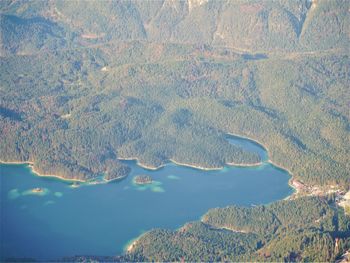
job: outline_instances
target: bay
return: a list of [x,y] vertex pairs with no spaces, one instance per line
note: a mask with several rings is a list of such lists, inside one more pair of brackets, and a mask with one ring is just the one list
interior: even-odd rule
[[[132,169],[131,174],[124,179],[106,184],[86,185],[73,189],[70,182],[52,178],[35,176],[28,164],[0,164],[1,224],[0,242],[1,246],[1,260],[8,258],[32,258],[42,260],[53,260],[67,256],[82,255],[94,255],[109,256],[123,253],[129,242],[146,231],[155,228],[175,229],[187,222],[197,220],[211,208],[232,205],[250,206],[269,203],[289,196],[294,191],[288,184],[290,176],[287,172],[267,162],[267,153],[261,146],[252,141],[230,135],[228,141],[260,155],[263,161],[262,165],[251,167],[240,167],[228,166],[218,171],[204,171],[171,163],[155,171],[145,169],[137,165],[135,161],[125,161]],[[151,185],[135,185],[132,178],[139,174],[150,175],[153,180]]]

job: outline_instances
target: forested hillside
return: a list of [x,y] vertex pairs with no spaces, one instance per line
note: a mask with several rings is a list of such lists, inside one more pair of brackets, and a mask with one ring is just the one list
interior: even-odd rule
[[350,218],[344,214],[344,210],[336,208],[333,196],[305,197],[287,201],[279,201],[270,205],[245,208],[235,206],[211,209],[200,221],[191,222],[186,224],[177,230],[155,229],[145,233],[132,243],[129,246],[126,254],[113,257],[89,256],[81,256],[66,258],[62,261],[97,262],[154,261],[159,262],[200,261],[217,262],[221,261],[238,262],[333,262],[339,259],[350,246]]
[[[17,23],[19,29],[11,31],[10,36],[17,37],[21,48],[10,46],[5,42],[2,53],[13,53],[24,52],[30,48],[34,51],[53,47],[48,43],[43,44],[35,41],[28,41],[27,34],[32,33],[35,40],[45,34],[50,41],[64,39],[70,45],[83,45],[89,43],[105,43],[110,41],[143,40],[151,42],[193,44],[206,44],[229,47],[244,52],[280,52],[301,50],[308,51],[342,48],[347,42],[349,34],[348,1],[340,0],[277,0],[261,1],[255,0],[217,1],[199,0],[177,1],[168,0],[150,1],[127,0],[121,1],[72,1],[64,0],[43,2],[38,0],[19,1],[15,0],[6,0],[1,3],[1,13],[13,16],[10,23]],[[56,25],[63,29],[65,34],[56,34]],[[6,31],[9,25],[6,23],[2,23]],[[20,28],[26,28],[25,33]],[[5,22],[9,18],[4,16]],[[13,42],[12,45],[19,45]]]
[[[220,167],[227,163],[257,163],[259,158],[225,142],[224,133],[233,133],[256,139],[268,148],[271,160],[290,170],[295,177],[308,184],[348,186],[349,126],[348,104],[349,60],[345,44],[348,39],[347,1],[206,1],[46,1],[2,1],[1,6],[2,47],[1,70],[1,131],[5,140],[1,140],[1,159],[7,161],[33,161],[37,170],[45,174],[56,174],[64,177],[85,180],[104,173],[110,178],[124,174],[128,171],[116,158],[136,158],[147,167],[157,167],[170,159],[203,167]],[[321,30],[330,30],[337,37]]]
[[[288,170],[294,178],[309,187],[317,187],[324,192],[329,189],[348,190],[350,185],[349,103],[350,99],[349,20],[350,1],[344,0],[239,0],[235,1],[195,0],[180,1],[174,0],[145,1],[135,0],[109,1],[61,0],[55,1],[23,0],[2,0],[0,4],[0,161],[33,162],[35,170],[41,174],[85,181],[93,180],[103,175],[109,180],[125,176],[131,171],[120,159],[137,159],[140,165],[153,169],[172,161],[204,168],[222,168],[225,164],[252,165],[261,162],[259,155],[228,143],[226,139],[228,133],[255,139],[267,149],[270,161]],[[349,220],[333,201],[315,197],[277,202],[265,207],[243,208],[235,207],[212,209],[198,222],[190,223],[176,231],[158,229],[143,235],[129,254],[114,260],[199,261],[332,261],[349,247]]]
[[118,174],[120,169],[126,171],[116,158],[138,158],[141,163],[152,168],[171,160],[205,167],[220,167],[227,163],[249,164],[259,162],[258,157],[226,143],[225,133],[243,135],[259,141],[268,148],[270,157],[276,163],[289,169],[295,177],[307,183],[320,185],[337,184],[344,187],[348,185],[349,124],[347,107],[349,79],[349,62],[347,54],[329,54],[292,58],[277,57],[257,59],[248,59],[227,49],[216,49],[204,46],[153,44],[136,41],[110,44],[97,48],[76,49],[51,52],[42,52],[32,55],[2,57],[1,62],[2,79],[1,116],[2,120],[0,128],[6,140],[1,140],[1,160],[33,161],[37,170],[45,174],[58,174],[64,177],[80,179],[92,178],[101,173]]
[[201,222],[188,223],[176,231],[164,230],[153,230],[143,235],[131,246],[127,255],[127,259],[135,261],[215,261],[246,262],[250,261],[287,262],[305,261],[310,262],[332,262],[350,246],[350,218],[345,216],[343,210],[338,211],[334,209],[332,199],[311,197],[289,201],[280,201],[268,206],[260,206],[248,208],[231,207],[212,209],[202,218]]

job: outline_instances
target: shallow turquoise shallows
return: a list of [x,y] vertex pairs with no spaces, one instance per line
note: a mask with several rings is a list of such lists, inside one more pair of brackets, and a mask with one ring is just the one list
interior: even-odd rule
[[[138,166],[132,161],[126,161],[132,169],[131,174],[123,180],[100,185],[87,185],[72,189],[71,183],[56,179],[35,176],[28,165],[14,165],[0,164],[1,208],[1,231],[0,235],[1,259],[12,258],[58,259],[66,256],[81,255],[114,255],[122,253],[128,242],[151,228],[165,228],[176,229],[186,222],[199,219],[210,208],[227,206],[232,204],[248,206],[269,203],[286,197],[294,191],[288,184],[290,177],[288,173],[266,162],[256,167],[234,167],[228,166],[218,171],[206,171],[170,164],[156,171],[146,170]],[[230,142],[259,153],[263,160],[267,161],[267,155],[263,148],[251,141],[231,137]],[[140,174],[148,174],[154,179],[152,185],[134,185],[133,177]]]

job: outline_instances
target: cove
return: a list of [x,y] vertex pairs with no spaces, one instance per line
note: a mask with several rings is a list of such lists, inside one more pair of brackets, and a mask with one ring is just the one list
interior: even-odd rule
[[[72,189],[71,183],[57,179],[35,176],[27,164],[0,164],[1,223],[0,244],[1,260],[12,258],[31,258],[41,260],[52,260],[75,255],[89,255],[110,256],[122,253],[130,240],[153,228],[164,228],[175,229],[187,222],[197,220],[211,208],[232,205],[249,206],[268,203],[282,199],[292,194],[293,190],[288,184],[290,177],[287,172],[267,162],[267,153],[261,146],[250,140],[229,136],[228,141],[260,155],[263,161],[261,165],[253,167],[241,167],[227,166],[223,169],[215,171],[204,171],[171,163],[157,170],[147,170],[137,165],[135,161],[125,161],[132,169],[131,174],[124,179],[106,184],[87,185]],[[154,179],[151,185],[136,185],[133,181],[133,177],[140,174],[149,175]]]

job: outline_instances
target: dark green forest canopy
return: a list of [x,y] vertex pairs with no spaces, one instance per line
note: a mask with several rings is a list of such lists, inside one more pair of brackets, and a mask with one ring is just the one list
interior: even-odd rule
[[344,215],[344,210],[335,210],[332,198],[305,197],[290,201],[280,201],[268,206],[260,206],[248,208],[236,207],[231,207],[212,209],[199,221],[189,223],[175,231],[157,229],[146,233],[139,238],[126,256],[126,260],[139,261],[219,261],[242,262],[258,261],[275,262],[293,262],[297,261],[318,262],[332,262],[350,246],[350,219]]
[[229,162],[240,163],[256,163],[259,157],[228,144],[225,138],[225,133],[234,133],[256,139],[268,148],[270,157],[276,163],[287,168],[298,178],[308,184],[328,185],[332,184],[347,185],[349,178],[347,166],[349,130],[347,88],[349,84],[349,60],[347,54],[337,53],[293,59],[276,57],[257,60],[247,60],[229,50],[187,45],[160,44],[135,42],[109,44],[102,47],[39,53],[26,56],[9,56],[1,58],[1,131],[6,140],[1,140],[1,156],[2,160],[34,161],[39,171],[83,179],[91,178],[102,172],[115,173],[120,169],[126,170],[116,158],[137,158],[147,166],[156,167],[172,159],[182,163],[187,163],[205,167],[220,167]]
[[[0,160],[5,161],[31,161],[39,173],[58,175],[68,179],[90,180],[104,173],[109,180],[127,175],[130,169],[118,159],[137,158],[141,164],[153,168],[163,165],[171,160],[208,168],[221,167],[227,163],[253,164],[261,161],[258,155],[229,144],[226,139],[227,132],[258,140],[267,150],[271,161],[289,170],[294,177],[308,185],[349,189],[350,182],[349,165],[349,103],[350,99],[349,20],[349,0],[311,0],[163,1],[124,0],[120,1],[62,1],[19,1],[5,0],[0,2]],[[143,235],[130,253],[116,258],[105,258],[101,260],[213,261],[333,261],[350,247],[349,219],[331,198],[305,197],[252,208],[232,207],[212,209],[200,221],[189,223],[176,231],[156,229]]]
[[[209,168],[222,166],[226,163],[250,164],[261,161],[257,156],[227,143],[224,134],[231,133],[246,136],[259,141],[267,148],[272,161],[290,170],[294,176],[309,185],[336,185],[346,188],[349,184],[348,158],[349,154],[349,116],[348,112],[349,60],[346,44],[348,40],[347,1],[200,1],[179,2],[163,1],[46,1],[2,1],[0,6],[2,39],[1,50],[1,72],[0,129],[3,139],[0,146],[2,161],[34,161],[37,172],[84,180],[91,179],[104,172],[109,179],[127,174],[129,170],[116,158],[136,158],[146,166],[157,167],[171,160]],[[247,15],[242,17],[237,10]]]

